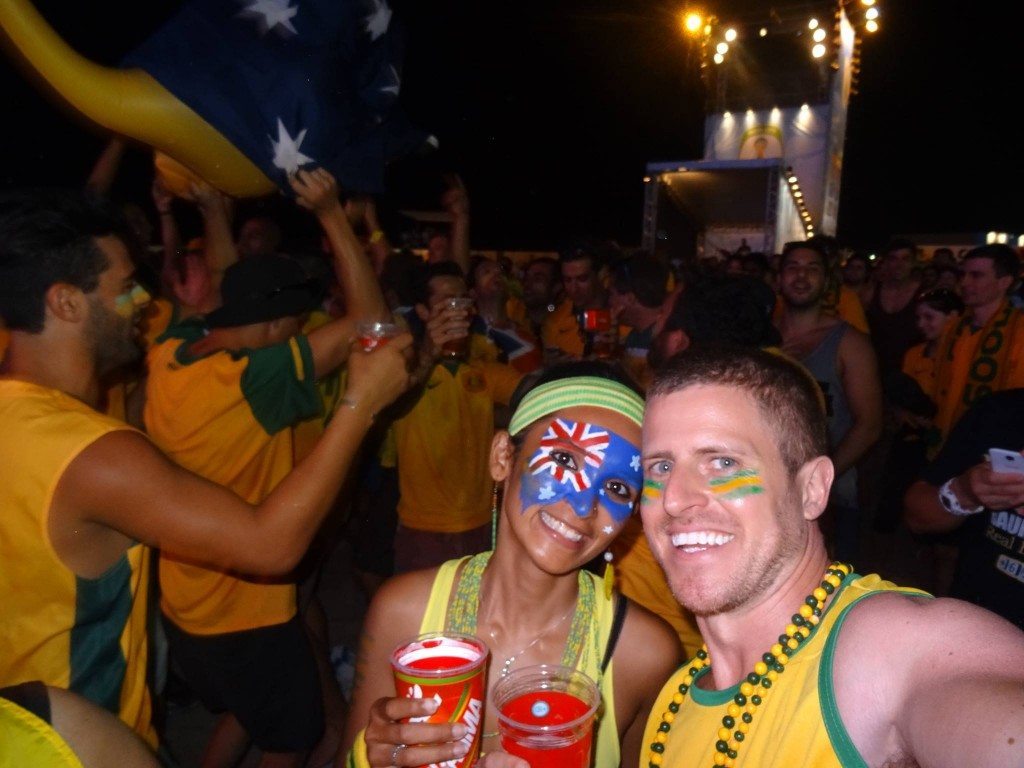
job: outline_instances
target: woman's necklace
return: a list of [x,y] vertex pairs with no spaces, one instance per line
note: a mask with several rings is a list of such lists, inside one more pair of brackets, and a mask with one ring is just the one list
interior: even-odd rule
[[[509,672],[516,659],[535,645],[544,637],[549,633],[561,625],[576,608],[576,601],[574,600],[568,611],[565,612],[556,622],[549,626],[534,638],[531,642],[515,653],[507,657],[503,663],[499,673],[500,677],[505,677]],[[488,634],[492,640],[496,640],[495,633],[489,630]]]
[[[852,571],[852,566],[834,561],[827,569],[820,585],[807,597],[779,639],[754,667],[740,686],[722,719],[722,726],[716,733],[714,766],[734,767],[740,744],[744,741],[754,714],[789,660],[788,652],[796,650],[810,635],[813,627],[819,623],[825,601],[843,582]],[[700,670],[712,666],[706,644],[698,652],[662,717],[655,739],[649,746],[649,768],[660,768],[672,724],[689,689]]]

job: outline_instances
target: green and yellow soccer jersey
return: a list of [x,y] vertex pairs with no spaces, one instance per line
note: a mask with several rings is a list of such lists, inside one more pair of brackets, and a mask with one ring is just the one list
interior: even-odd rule
[[[144,414],[146,428],[154,442],[178,464],[231,490],[253,505],[261,502],[294,466],[293,424],[321,412],[321,399],[315,384],[311,351],[305,337],[298,336],[278,345],[233,353],[220,351],[199,358],[189,354],[190,345],[205,334],[201,321],[195,319],[170,328],[148,355],[149,373]],[[161,610],[184,631],[199,635],[226,633],[282,623],[295,615],[295,589],[292,583],[274,583],[195,565],[171,552],[160,552]]]

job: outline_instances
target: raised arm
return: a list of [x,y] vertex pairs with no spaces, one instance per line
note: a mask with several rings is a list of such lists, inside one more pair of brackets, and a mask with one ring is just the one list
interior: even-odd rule
[[231,199],[207,183],[201,181],[192,183],[190,190],[191,198],[197,206],[202,217],[204,225],[204,256],[210,279],[210,291],[219,297],[221,281],[226,270],[238,260],[238,254],[232,233],[231,222],[233,208]]
[[442,202],[446,209],[452,216],[451,242],[452,258],[460,267],[464,274],[468,275],[470,266],[470,210],[468,193],[460,177],[453,173],[445,177],[449,187],[443,195]]
[[85,189],[96,194],[105,196],[109,195],[121,163],[126,147],[125,140],[119,136],[113,136],[106,145],[95,163],[85,184]]
[[843,386],[850,409],[853,422],[848,432],[834,450],[832,458],[837,476],[858,462],[880,437],[882,429],[882,392],[875,354],[866,336],[851,327],[844,335],[839,348]]
[[[51,530],[68,532],[63,540],[54,542],[59,554],[77,573],[90,568],[83,563],[109,567],[125,544],[114,539],[121,535],[213,567],[255,574],[285,574],[298,562],[327,512],[375,415],[408,386],[404,349],[412,343],[407,333],[372,353],[355,352],[350,360],[348,385],[343,402],[311,454],[289,473],[260,506],[252,506],[222,487],[197,476],[171,462],[144,437],[134,432],[116,431],[99,438],[72,461],[57,487],[51,517],[60,521]],[[105,546],[113,555],[105,564],[99,554]]]
[[323,229],[332,250],[336,277],[342,289],[347,314],[320,327],[308,335],[317,377],[323,376],[345,362],[358,320],[367,319],[377,320],[390,316],[375,274],[367,256],[354,233],[339,198],[336,181],[330,173],[322,169],[310,171],[301,170],[290,180],[299,205],[313,212]]

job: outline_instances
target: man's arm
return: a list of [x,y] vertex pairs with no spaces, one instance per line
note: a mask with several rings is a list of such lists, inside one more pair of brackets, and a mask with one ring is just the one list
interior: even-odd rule
[[347,314],[313,331],[308,337],[312,351],[317,379],[344,363],[359,320],[366,319],[375,320],[391,317],[371,264],[354,233],[338,196],[338,189],[334,177],[323,168],[310,171],[301,170],[290,180],[299,205],[312,211],[319,221],[330,244],[334,257],[334,267],[337,280],[342,288]]
[[[349,363],[349,382],[343,407],[339,408],[312,453],[278,484],[272,493],[258,507],[248,504],[227,490],[176,465],[140,434],[117,430],[98,439],[73,460],[57,485],[49,529],[59,556],[77,573],[102,571],[118,558],[123,545],[109,542],[116,533],[206,565],[253,574],[285,574],[298,562],[327,512],[376,413],[398,396],[408,384],[404,351],[411,343],[411,336],[402,335],[372,353],[354,353]],[[99,553],[106,546],[105,558]]]
[[[978,509],[975,514],[990,510],[1018,509],[1024,506],[1024,475],[994,472],[988,462],[980,462],[966,471],[950,478],[949,491],[953,493],[961,509],[965,511]],[[904,519],[913,533],[938,533],[953,530],[961,525],[971,514],[956,515],[947,510],[940,500],[940,487],[919,479],[908,490],[904,499]]]
[[220,287],[224,272],[238,260],[238,254],[232,233],[231,224],[232,206],[231,199],[205,182],[191,184],[191,198],[196,203],[204,223],[204,257],[209,274],[213,306],[219,305]]
[[470,219],[469,198],[465,187],[460,177],[453,173],[446,178],[450,188],[444,193],[442,200],[445,207],[452,216],[451,243],[453,261],[459,265],[465,275],[469,275],[470,259]]
[[85,189],[89,192],[108,197],[121,164],[126,148],[125,140],[119,136],[114,136],[108,141],[93,167],[85,184]]
[[873,597],[857,605],[844,622],[833,665],[836,699],[842,721],[852,741],[868,765],[913,764],[928,768],[961,768],[965,766],[1021,765],[1024,738],[1024,633],[998,615],[961,601],[946,599],[927,600],[890,594]]
[[839,355],[844,391],[853,421],[850,429],[833,451],[832,459],[837,476],[851,467],[871,448],[880,437],[882,429],[882,393],[875,354],[866,336],[851,327],[845,333],[839,347]]

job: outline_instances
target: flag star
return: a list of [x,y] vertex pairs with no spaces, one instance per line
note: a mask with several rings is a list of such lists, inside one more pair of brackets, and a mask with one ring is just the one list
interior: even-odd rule
[[393,65],[389,65],[388,69],[390,70],[391,80],[391,84],[380,88],[380,91],[384,93],[389,93],[396,96],[398,95],[400,88],[400,78],[396,69]]
[[599,489],[599,495],[601,496],[605,496],[605,491],[603,487]]
[[608,534],[610,534],[614,532],[614,527],[610,525],[605,525],[602,529],[603,533]]
[[640,471],[640,455],[634,455],[630,462],[630,467],[635,471]]
[[538,499],[542,501],[550,500],[555,495],[554,491],[552,487],[552,483],[549,482],[542,486],[538,495]]
[[278,137],[276,141],[270,136],[274,152],[273,162],[274,166],[283,170],[290,175],[296,172],[300,166],[306,163],[314,162],[313,158],[307,156],[299,151],[306,134],[306,129],[301,130],[297,136],[293,139],[284,126],[280,118],[277,119]]
[[252,0],[239,15],[258,17],[262,26],[266,26],[264,32],[270,30],[279,25],[293,34],[297,34],[297,31],[290,21],[298,12],[298,8],[290,5],[291,0]]
[[371,0],[374,8],[366,19],[366,30],[369,34],[372,41],[375,41],[387,32],[389,26],[392,13],[385,0]]

